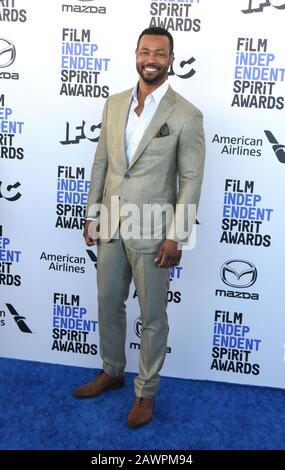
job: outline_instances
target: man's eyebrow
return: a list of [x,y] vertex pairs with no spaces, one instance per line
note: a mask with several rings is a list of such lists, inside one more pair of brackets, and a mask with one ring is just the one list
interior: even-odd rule
[[151,48],[142,47],[141,50],[152,51],[152,50],[155,51],[165,51],[165,48],[149,49]]

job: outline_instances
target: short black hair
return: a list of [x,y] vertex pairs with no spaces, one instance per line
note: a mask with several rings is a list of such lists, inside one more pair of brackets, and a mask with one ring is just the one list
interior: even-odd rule
[[170,55],[173,51],[174,47],[174,43],[173,38],[170,32],[164,28],[160,27],[149,27],[142,31],[138,39],[137,45],[137,49],[138,49],[140,40],[144,35],[157,35],[164,36],[168,37],[169,41]]

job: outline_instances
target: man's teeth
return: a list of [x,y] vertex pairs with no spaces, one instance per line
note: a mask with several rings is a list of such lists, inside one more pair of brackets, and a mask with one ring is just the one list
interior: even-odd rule
[[151,67],[145,67],[145,70],[150,71],[155,71],[158,69]]

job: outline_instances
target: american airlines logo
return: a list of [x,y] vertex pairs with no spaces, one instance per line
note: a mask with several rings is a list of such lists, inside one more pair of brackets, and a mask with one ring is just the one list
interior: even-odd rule
[[285,145],[279,143],[271,131],[267,130],[264,130],[265,134],[268,140],[272,145],[272,148],[276,156],[280,163],[285,163]]
[[88,249],[86,251],[90,258],[90,259],[94,264],[95,269],[97,269],[97,257],[96,255],[92,250]]
[[24,320],[27,318],[21,315],[20,315],[12,305],[7,303],[6,305],[9,311],[13,317],[16,324],[20,331],[24,333],[32,333],[32,332]]

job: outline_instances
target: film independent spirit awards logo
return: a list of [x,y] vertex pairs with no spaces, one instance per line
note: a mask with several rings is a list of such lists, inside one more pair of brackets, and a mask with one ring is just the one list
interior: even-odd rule
[[252,286],[256,282],[257,276],[257,270],[253,263],[247,260],[232,259],[227,261],[222,265],[220,274],[223,282],[227,285],[234,288],[247,288]]
[[16,56],[16,50],[14,45],[10,40],[2,38],[0,38],[0,68],[4,68],[8,67],[14,63]]

